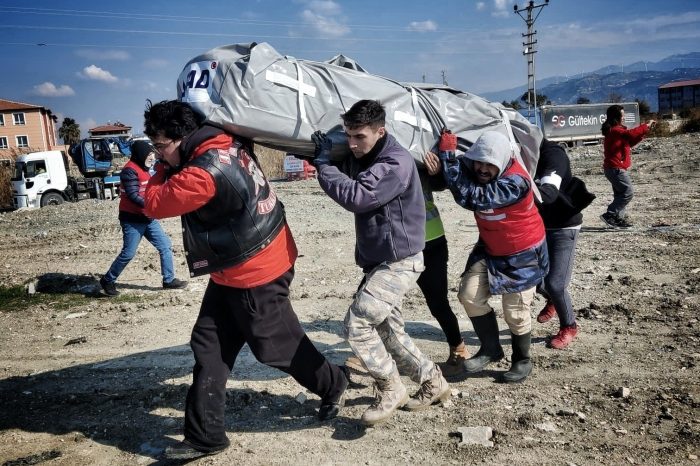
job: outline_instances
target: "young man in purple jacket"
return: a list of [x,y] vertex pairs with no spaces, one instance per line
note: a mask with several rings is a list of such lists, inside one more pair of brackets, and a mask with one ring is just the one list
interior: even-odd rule
[[[378,101],[362,100],[354,104],[342,117],[347,140],[354,157],[347,157],[339,167],[330,163],[332,142],[323,132],[315,132],[312,138],[316,146],[314,164],[317,168],[320,186],[338,204],[355,214],[356,245],[354,258],[365,274],[345,317],[345,335],[353,351],[375,380],[377,387],[376,399],[363,414],[361,421],[366,425],[373,425],[389,418],[397,408],[419,410],[449,398],[450,390],[438,366],[423,355],[405,331],[401,308],[403,297],[415,284],[424,267],[422,252],[425,241],[425,209],[420,180],[413,157],[385,129],[385,110]],[[421,386],[410,398],[399,376],[399,370]]]

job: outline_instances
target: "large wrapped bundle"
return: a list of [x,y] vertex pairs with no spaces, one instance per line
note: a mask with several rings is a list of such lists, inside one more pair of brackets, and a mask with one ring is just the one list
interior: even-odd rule
[[180,74],[177,85],[179,99],[189,103],[209,120],[224,126],[227,130],[268,147],[305,156],[313,156],[312,132],[324,130],[335,141],[333,158],[340,159],[349,153],[345,139],[340,116],[359,100],[372,99],[380,101],[387,110],[387,129],[409,151],[420,165],[427,150],[435,150],[441,128],[447,128],[458,135],[460,148],[465,151],[484,130],[498,130],[509,136],[513,143],[519,143],[524,161],[530,172],[534,173],[542,135],[540,130],[515,111],[472,94],[443,86],[402,83],[367,73],[351,59],[340,55],[327,62],[315,62],[281,55],[267,43],[220,46],[190,60]]

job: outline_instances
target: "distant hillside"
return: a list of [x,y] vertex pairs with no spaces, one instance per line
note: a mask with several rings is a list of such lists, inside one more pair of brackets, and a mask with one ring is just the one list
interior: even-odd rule
[[553,104],[560,104],[575,103],[579,97],[585,97],[593,103],[609,101],[612,93],[620,95],[623,101],[645,100],[653,111],[658,110],[658,86],[674,81],[700,79],[700,68],[684,68],[671,71],[639,71],[601,75],[595,74],[557,84],[551,84],[538,90],[538,94],[545,94]]
[[[537,93],[546,95],[553,104],[575,103],[579,97],[588,98],[592,103],[609,101],[609,96],[613,93],[621,95],[624,101],[632,101],[637,98],[648,102],[653,112],[658,109],[658,98],[657,89],[659,85],[681,80],[700,79],[700,52],[671,56],[657,62],[638,62],[623,66],[607,66],[589,74],[585,73],[572,77],[551,77],[537,81]],[[486,99],[499,102],[517,100],[525,93],[527,87],[523,85],[516,88],[495,92],[480,94]]]

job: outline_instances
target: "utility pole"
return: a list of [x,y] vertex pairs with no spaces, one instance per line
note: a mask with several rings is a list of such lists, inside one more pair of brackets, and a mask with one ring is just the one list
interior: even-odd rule
[[445,70],[443,70],[441,71],[442,75],[442,83],[444,86],[448,86],[448,83],[446,78],[446,74]]
[[[517,4],[514,5],[514,12],[520,16],[525,22],[527,26],[527,33],[521,34],[524,39],[523,46],[524,46],[523,55],[527,57],[528,71],[528,90],[527,94],[528,112],[528,118],[532,121],[533,115],[535,124],[538,125],[536,85],[535,72],[535,61],[534,54],[536,53],[535,46],[537,42],[535,36],[537,31],[532,28],[543,7],[548,5],[549,0],[545,0],[544,4],[535,5],[535,1],[530,0],[526,7],[519,9]],[[527,16],[522,15],[523,12],[527,12]],[[533,18],[533,11],[535,13]]]

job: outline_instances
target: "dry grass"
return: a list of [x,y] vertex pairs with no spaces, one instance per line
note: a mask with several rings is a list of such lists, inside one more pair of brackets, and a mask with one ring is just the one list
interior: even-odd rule
[[284,178],[284,158],[286,154],[284,152],[272,149],[256,144],[254,148],[255,154],[259,161],[261,168],[269,180]]
[[12,194],[11,177],[14,170],[14,159],[9,163],[5,163],[5,160],[9,160],[11,159],[0,160],[0,208],[8,208],[13,206]]

